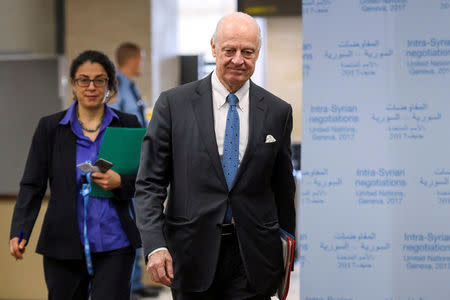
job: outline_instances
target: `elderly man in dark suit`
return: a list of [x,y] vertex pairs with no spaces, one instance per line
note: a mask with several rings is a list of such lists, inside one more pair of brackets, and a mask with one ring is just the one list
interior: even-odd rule
[[[138,226],[140,230],[147,262],[147,270],[153,280],[171,286],[174,299],[270,299],[280,282],[283,270],[280,228],[294,235],[295,223],[294,192],[295,188],[292,172],[290,145],[290,137],[292,129],[292,110],[290,105],[252,82],[249,78],[253,73],[261,44],[260,29],[253,18],[243,13],[235,13],[221,18],[211,41],[212,52],[216,60],[216,70],[204,79],[181,86],[162,93],[157,101],[151,121],[142,146],[141,162],[136,184],[136,203]],[[170,190],[165,211],[163,207],[169,184]]]

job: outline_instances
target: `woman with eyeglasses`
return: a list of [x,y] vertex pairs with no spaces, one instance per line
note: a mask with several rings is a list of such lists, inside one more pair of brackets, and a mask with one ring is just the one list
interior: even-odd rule
[[[50,198],[38,242],[36,252],[43,255],[44,274],[48,290],[48,299],[93,299],[130,299],[130,278],[136,249],[141,245],[139,233],[130,214],[130,202],[134,192],[135,175],[118,174],[112,170],[91,173],[89,178],[76,165],[88,161],[96,161],[106,127],[141,127],[136,116],[119,112],[111,108],[106,104],[117,91],[116,75],[114,65],[106,55],[100,52],[90,50],[82,53],[71,62],[70,74],[74,100],[69,109],[43,118],[39,122],[33,137],[12,220],[10,239],[10,254],[17,259],[22,259],[45,193],[48,181],[50,188]],[[103,188],[113,192],[114,198],[102,198],[88,197],[88,203],[81,193],[88,179]]]

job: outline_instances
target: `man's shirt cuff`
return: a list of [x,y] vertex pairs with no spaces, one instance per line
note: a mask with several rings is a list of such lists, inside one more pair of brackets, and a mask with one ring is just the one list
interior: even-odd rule
[[157,248],[148,254],[147,259],[149,260],[151,255],[159,251],[164,250],[169,250],[165,247],[159,247],[161,248]]

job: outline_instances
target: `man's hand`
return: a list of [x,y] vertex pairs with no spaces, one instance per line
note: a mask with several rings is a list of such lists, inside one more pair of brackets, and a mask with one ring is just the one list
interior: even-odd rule
[[23,259],[23,255],[25,251],[25,248],[26,240],[24,239],[23,238],[20,244],[18,243],[19,239],[18,237],[14,237],[14,238],[10,240],[10,252],[11,256],[15,257],[17,261],[17,259]]
[[95,172],[91,174],[91,178],[92,182],[94,182],[105,190],[110,190],[118,188],[122,187],[121,186],[121,179],[120,175],[116,172],[112,170],[108,170],[107,172],[103,173],[99,172]]
[[147,265],[147,271],[150,275],[152,281],[163,284],[167,286],[171,284],[171,279],[174,279],[173,272],[173,265],[172,258],[168,250],[160,250],[152,254],[149,259]]

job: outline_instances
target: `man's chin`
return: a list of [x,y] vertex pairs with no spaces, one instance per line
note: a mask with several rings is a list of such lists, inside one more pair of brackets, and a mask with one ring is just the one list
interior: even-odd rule
[[248,78],[242,74],[243,75],[237,75],[239,76],[233,75],[235,76],[229,76],[226,78],[229,83],[235,85],[240,85],[244,84],[247,80]]
[[228,70],[228,76],[233,77],[240,77],[245,76],[246,72],[245,70],[238,70],[230,69],[232,70]]

